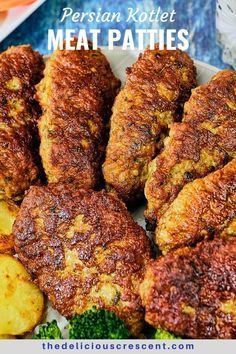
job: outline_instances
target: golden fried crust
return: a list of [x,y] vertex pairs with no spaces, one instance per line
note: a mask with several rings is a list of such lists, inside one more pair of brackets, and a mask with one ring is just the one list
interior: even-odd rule
[[145,212],[145,216],[150,222],[155,223],[168,208],[170,204],[176,197],[185,184],[197,178],[202,177],[215,170],[222,167],[231,158],[236,156],[236,73],[233,71],[221,71],[207,84],[199,87],[194,90],[190,99],[185,105],[183,122],[172,125],[162,153],[153,160],[150,165],[147,182],[145,186],[145,195],[148,201],[148,206]]
[[164,253],[181,246],[194,244],[202,239],[211,237],[216,233],[222,236],[236,236],[236,158],[223,168],[210,174],[204,178],[195,180],[184,187],[166,212],[161,218],[155,234],[155,241]]
[[193,90],[191,97],[186,103],[184,107],[184,116],[183,121],[191,123],[191,125],[196,126],[197,125],[211,132],[217,136],[219,146],[226,150],[230,157],[236,157],[236,138],[235,140],[236,132],[236,71],[225,70],[220,72],[214,76],[210,83],[200,86]]
[[50,185],[46,187],[31,187],[22,204],[21,209],[13,228],[16,250],[22,262],[36,279],[39,286],[48,296],[55,308],[62,314],[69,318],[76,313],[82,313],[93,306],[109,309],[125,320],[134,335],[138,334],[142,328],[143,316],[143,311],[138,291],[139,286],[143,276],[143,268],[146,262],[150,260],[151,256],[149,241],[143,229],[135,223],[123,203],[112,194],[108,194],[104,191],[96,192],[89,190],[78,190],[75,186],[63,185]]
[[235,308],[236,302],[236,239],[232,239],[227,241],[219,238],[212,241],[204,241],[198,244],[196,248],[182,248],[152,262],[147,266],[144,280],[140,287],[140,291],[143,304],[145,307],[145,320],[156,328],[162,328],[181,336],[195,338],[219,338],[224,339],[236,338],[236,312]]
[[124,89],[119,94],[113,107],[113,114],[111,120],[111,126],[110,137],[106,153],[106,159],[103,168],[104,176],[109,189],[115,189],[124,201],[131,201],[136,199],[143,194],[144,184],[147,177],[148,164],[156,155],[161,145],[160,140],[165,136],[168,129],[168,125],[174,121],[178,120],[184,103],[189,98],[191,89],[195,86],[196,71],[192,61],[187,54],[178,50],[174,51],[162,50],[161,51],[157,44],[155,50],[146,50],[132,67],[127,69],[127,77]]
[[104,157],[105,143],[105,125],[111,113],[111,107],[120,85],[120,81],[113,76],[109,63],[100,50],[81,50],[74,51],[60,50],[55,51],[47,63],[44,78],[37,87],[37,95],[44,112],[39,123],[39,128],[41,140],[40,152],[47,177],[49,182],[76,182],[80,187],[93,188],[98,185],[101,175],[101,165]]
[[33,98],[35,93],[34,85],[40,81],[44,67],[43,60],[40,54],[32,50],[31,46],[27,45],[12,47],[0,55],[0,198],[16,198],[23,194],[26,189],[38,179],[38,170],[34,156],[37,132],[37,122],[40,112],[40,108]]
[[172,125],[169,133],[169,137],[165,140],[165,146],[163,152],[149,164],[149,174],[145,188],[145,194],[148,201],[148,206],[145,212],[145,216],[150,222],[155,223],[166,211],[170,205],[177,196],[182,187],[196,178],[204,176],[209,172],[221,167],[228,161],[228,156],[224,149],[219,147],[217,137],[206,129],[199,129],[185,122],[183,123],[176,123]]

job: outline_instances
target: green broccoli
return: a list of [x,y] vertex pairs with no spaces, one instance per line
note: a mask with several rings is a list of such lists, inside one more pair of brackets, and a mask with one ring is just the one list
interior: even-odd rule
[[69,322],[69,338],[72,339],[126,339],[130,337],[130,334],[123,321],[123,320],[116,316],[114,313],[104,309],[97,309],[94,307],[80,315],[76,314]]
[[178,337],[171,333],[163,329],[157,329],[154,336],[155,339],[165,340],[172,339],[181,339],[181,337]]
[[48,321],[46,325],[40,325],[39,327],[39,331],[35,336],[34,334],[33,339],[62,339],[62,335],[60,330],[57,324],[57,322],[58,321],[54,320],[53,321],[49,323]]

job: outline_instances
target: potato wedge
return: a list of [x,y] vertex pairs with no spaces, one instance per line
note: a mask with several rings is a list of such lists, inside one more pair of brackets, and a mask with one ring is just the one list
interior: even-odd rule
[[36,285],[32,283],[30,276],[22,265],[19,260],[10,255],[4,254],[0,254],[0,335],[20,335],[30,331],[39,323],[43,313],[44,307],[44,299],[43,295]]
[[12,233],[12,227],[17,214],[19,210],[19,208],[16,204],[11,201],[0,200],[0,253],[9,253],[13,252],[14,248],[14,239]]

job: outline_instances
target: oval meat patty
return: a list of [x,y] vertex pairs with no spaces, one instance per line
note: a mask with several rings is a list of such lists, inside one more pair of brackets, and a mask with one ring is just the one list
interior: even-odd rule
[[209,338],[219,338],[224,339],[236,338],[236,239],[226,240],[218,238],[212,241],[203,241],[198,244],[196,248],[182,248],[156,260],[150,262],[146,269],[145,277],[140,289],[142,301],[145,308],[145,320],[156,328],[161,328],[172,332],[180,336],[200,339]]
[[104,177],[109,190],[115,189],[119,196],[125,201],[133,201],[143,195],[144,186],[147,176],[149,162],[154,158],[162,146],[163,137],[167,134],[169,124],[180,119],[184,102],[188,100],[192,89],[196,84],[196,71],[193,62],[186,53],[176,50],[159,50],[158,43],[154,50],[146,49],[144,53],[140,55],[137,61],[132,67],[127,69],[127,79],[124,87],[117,97],[113,109],[113,114],[111,120],[111,126],[110,137],[106,153],[106,157],[103,169]]
[[177,196],[183,186],[197,178],[204,177],[209,173],[222,167],[231,159],[236,156],[236,71],[225,70],[218,73],[206,84],[200,86],[193,90],[191,97],[184,107],[184,115],[183,122],[172,124],[170,129],[169,136],[165,141],[163,151],[153,160],[149,166],[148,178],[145,187],[145,194],[148,204],[145,216],[151,224],[155,224],[166,211],[170,205]]
[[42,76],[44,65],[42,57],[39,53],[32,50],[31,46],[27,45],[20,45],[22,46],[11,47],[6,51],[0,54],[0,199],[7,198],[17,199],[22,197],[24,191],[28,189],[30,185],[36,182],[38,178],[37,157],[37,145],[37,120],[40,114],[40,107],[34,99],[35,90],[34,85],[38,83]]
[[146,262],[150,260],[151,254],[149,241],[143,229],[134,221],[122,202],[113,195],[108,194],[104,191],[96,192],[89,190],[79,190],[73,185],[50,185],[46,187],[34,187],[30,189],[21,206],[20,212],[14,225],[13,231],[15,238],[16,251],[20,259],[35,278],[41,290],[47,294],[53,305],[63,316],[70,317],[76,313],[82,313],[94,305],[100,308],[105,308],[114,312],[125,321],[132,333],[137,336],[143,325],[143,311],[138,291]]
[[111,113],[111,107],[120,86],[120,81],[114,77],[107,59],[100,50],[56,50],[47,61],[43,79],[37,87],[37,95],[43,110],[43,114],[39,122],[39,129],[41,140],[40,153],[48,182],[75,182],[79,187],[94,188],[98,186],[101,176],[101,165],[103,161],[106,141],[106,125]]
[[192,182],[187,184],[180,192],[167,211],[160,219],[155,235],[155,241],[164,254],[171,250],[179,247],[193,244],[205,238],[213,237],[215,233],[224,236],[236,236],[236,159],[234,159],[221,169],[214,172],[201,179],[197,179]]

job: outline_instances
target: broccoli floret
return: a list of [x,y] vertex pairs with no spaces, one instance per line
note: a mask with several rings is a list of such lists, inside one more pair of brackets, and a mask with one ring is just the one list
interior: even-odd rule
[[57,322],[58,321],[54,320],[51,322],[47,322],[47,324],[45,325],[40,325],[38,334],[34,335],[33,338],[34,339],[62,339],[62,335],[60,330],[57,324]]
[[126,339],[130,337],[130,334],[123,321],[123,320],[116,316],[114,313],[104,309],[97,309],[94,307],[80,315],[76,314],[69,322],[69,338],[72,339]]
[[181,337],[178,337],[171,333],[165,330],[161,329],[157,329],[154,336],[155,339],[165,340],[168,339],[181,339]]

